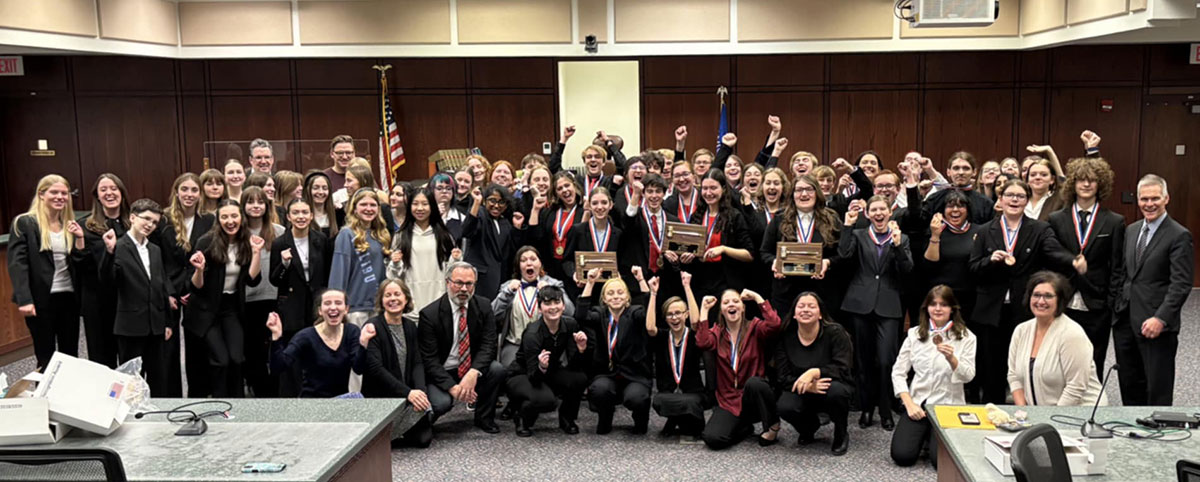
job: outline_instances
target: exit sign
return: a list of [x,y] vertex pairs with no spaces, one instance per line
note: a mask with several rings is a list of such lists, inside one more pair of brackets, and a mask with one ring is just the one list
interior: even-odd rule
[[1190,64],[1200,64],[1200,43],[1194,43],[1190,45]]
[[20,56],[0,56],[0,76],[24,76],[23,58]]

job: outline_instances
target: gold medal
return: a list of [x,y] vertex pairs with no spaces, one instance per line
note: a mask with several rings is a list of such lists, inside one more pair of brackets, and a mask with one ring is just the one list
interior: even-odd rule
[[1005,262],[1008,266],[1012,266],[1015,265],[1016,259],[1015,261],[1015,256],[1014,256],[1010,254],[1006,257]]
[[561,257],[564,253],[564,247],[560,246],[555,247],[555,254]]
[[940,334],[934,334],[934,335],[932,339],[934,344],[937,345],[942,344],[943,340],[943,339]]
[[656,261],[656,265],[658,268],[662,268],[664,265],[663,258],[660,256]]

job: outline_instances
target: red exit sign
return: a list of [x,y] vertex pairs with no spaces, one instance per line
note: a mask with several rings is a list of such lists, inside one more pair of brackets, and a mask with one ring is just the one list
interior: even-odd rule
[[0,76],[24,76],[23,59],[21,56],[0,56]]
[[1194,43],[1190,45],[1190,64],[1200,64],[1200,43]]

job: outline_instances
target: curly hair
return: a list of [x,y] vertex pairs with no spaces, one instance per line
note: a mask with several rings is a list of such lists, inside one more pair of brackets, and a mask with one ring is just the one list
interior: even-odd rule
[[1079,181],[1091,181],[1096,183],[1096,201],[1102,201],[1111,195],[1114,182],[1114,173],[1109,164],[1102,158],[1071,158],[1066,167],[1066,180],[1060,194],[1067,204],[1074,204],[1076,200],[1075,184]]

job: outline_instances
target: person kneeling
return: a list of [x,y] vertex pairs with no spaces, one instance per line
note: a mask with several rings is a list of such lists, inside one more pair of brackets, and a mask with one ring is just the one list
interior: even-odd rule
[[556,286],[546,286],[539,290],[537,296],[541,318],[528,326],[521,337],[521,344],[513,361],[508,367],[507,387],[512,406],[516,407],[516,434],[521,437],[533,436],[532,428],[539,414],[554,410],[558,398],[563,399],[558,408],[560,430],[568,434],[577,434],[579,430],[576,422],[582,393],[587,383],[586,370],[592,350],[589,337],[574,319],[564,316],[564,291]]
[[848,449],[847,419],[852,392],[851,371],[853,350],[849,334],[838,324],[829,319],[822,301],[815,293],[805,292],[798,296],[793,307],[794,330],[789,326],[778,346],[775,358],[781,384],[790,389],[779,397],[777,405],[780,417],[793,425],[799,433],[798,444],[812,443],[814,434],[819,426],[818,415],[822,411],[828,415],[834,426],[832,449],[834,455],[844,455]]
[[376,300],[376,310],[382,314],[369,319],[363,327],[371,326],[377,335],[370,339],[364,351],[362,393],[365,398],[404,398],[407,402],[393,421],[392,441],[400,445],[424,448],[430,445],[432,438],[432,418],[431,406],[426,390],[425,374],[418,347],[418,336],[416,323],[405,320],[404,315],[412,310],[410,290],[402,280],[389,279],[382,282]]

